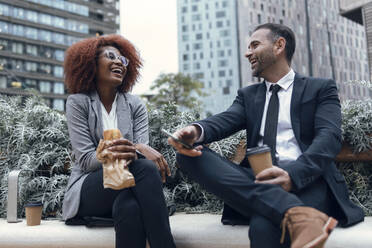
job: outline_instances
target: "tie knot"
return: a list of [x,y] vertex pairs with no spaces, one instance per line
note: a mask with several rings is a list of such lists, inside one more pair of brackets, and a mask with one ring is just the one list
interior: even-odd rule
[[272,91],[272,94],[276,94],[281,88],[281,86],[277,84],[274,85],[273,83],[270,87],[269,91]]

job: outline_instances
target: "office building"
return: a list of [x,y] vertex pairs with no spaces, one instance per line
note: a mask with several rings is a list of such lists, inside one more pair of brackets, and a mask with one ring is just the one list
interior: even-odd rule
[[229,0],[218,1],[212,0],[178,0],[177,4],[178,16],[178,36],[179,64],[180,72],[192,76],[203,83],[204,87],[204,92],[209,95],[203,98],[203,109],[206,114],[214,114],[230,106],[235,97],[237,91],[240,87],[240,75],[238,34],[237,15],[237,2]]
[[34,88],[39,91],[51,107],[63,111],[67,95],[63,81],[63,62],[65,50],[72,44],[84,38],[93,36],[119,32],[119,0],[96,0],[92,1],[84,0],[79,1],[75,0],[0,0],[0,93],[11,95],[16,94],[28,94],[23,89]]
[[[318,77],[333,78],[338,84],[340,91],[340,95],[342,99],[351,98],[359,93],[349,84],[344,83],[351,80],[369,80],[369,70],[366,46],[366,39],[364,27],[359,24],[339,15],[339,0],[314,1],[306,0],[302,1],[286,0],[270,0],[266,1],[246,0],[239,0],[239,32],[241,41],[247,40],[255,26],[268,22],[280,23],[289,26],[295,33],[297,42],[296,47],[296,51],[293,58],[292,66],[295,71],[304,75]],[[246,50],[246,46],[242,46],[240,51],[242,68],[241,69],[243,85],[247,85],[251,82],[258,81],[252,77],[249,63],[243,56]]]
[[[208,61],[215,61],[214,68],[203,67],[197,72],[209,76],[213,71],[218,71],[222,68],[218,63],[218,59],[208,54],[208,44],[213,44],[223,41],[222,32],[218,32],[217,22],[216,17],[219,10],[227,13],[224,22],[236,23],[236,27],[231,26],[231,35],[229,36],[232,46],[228,48],[234,51],[238,50],[238,59],[231,55],[224,55],[220,59],[228,60],[229,69],[241,73],[233,79],[232,85],[236,87],[240,86],[245,86],[261,81],[252,76],[249,62],[245,56],[247,47],[246,43],[253,30],[257,26],[268,22],[285,24],[295,32],[297,43],[296,51],[293,58],[292,66],[295,71],[304,75],[318,77],[334,78],[339,86],[341,98],[346,99],[356,94],[350,85],[343,83],[352,80],[369,80],[369,69],[367,56],[365,31],[363,26],[339,15],[339,0],[331,0],[314,1],[306,0],[302,1],[288,0],[232,0],[228,1],[210,0],[179,0],[178,7],[179,68],[181,72],[192,75],[196,73],[195,69],[190,67],[194,64],[200,63],[208,65]],[[226,95],[212,95],[224,89],[217,83],[220,81],[219,74],[214,74],[215,78],[204,78],[203,81],[206,92],[210,92],[210,98],[217,99],[213,104],[213,114],[222,111],[231,104],[236,94],[236,88],[232,90]],[[194,44],[200,42],[195,40],[197,33],[207,34],[202,37],[207,46],[200,50],[196,50]],[[193,55],[202,52],[206,55],[201,59]],[[208,6],[216,6],[219,4],[220,8],[212,9]],[[195,21],[194,17],[200,15],[202,19]],[[208,87],[209,80],[216,83]],[[224,104],[224,99],[229,99],[229,103]],[[220,6],[227,1],[227,7]],[[214,32],[218,36],[210,36]],[[219,49],[227,49],[224,45]],[[231,64],[230,60],[238,60]],[[204,104],[210,104],[209,99]]]

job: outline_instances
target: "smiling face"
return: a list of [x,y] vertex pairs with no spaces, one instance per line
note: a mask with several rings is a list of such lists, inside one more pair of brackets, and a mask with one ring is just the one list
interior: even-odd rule
[[269,72],[272,66],[276,63],[277,59],[274,52],[274,48],[275,42],[273,42],[271,38],[269,29],[259,29],[252,34],[248,42],[248,50],[245,56],[246,56],[251,64],[251,67],[253,76],[265,78],[265,74]]
[[105,87],[116,88],[121,85],[126,74],[127,70],[126,66],[124,66],[123,62],[120,58],[122,55],[118,49],[114,47],[110,46],[105,46],[100,48],[97,62],[97,85],[100,89],[100,87]]

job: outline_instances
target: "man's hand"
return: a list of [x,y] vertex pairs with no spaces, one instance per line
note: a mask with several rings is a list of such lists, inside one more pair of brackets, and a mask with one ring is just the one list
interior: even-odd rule
[[256,175],[256,179],[255,183],[278,184],[286,191],[289,192],[292,188],[292,184],[291,179],[288,173],[284,170],[276,166],[273,166],[273,168],[269,168],[264,170],[258,174]]
[[166,180],[166,175],[170,176],[171,174],[170,170],[166,161],[162,154],[161,154],[157,151],[151,147],[145,144],[137,144],[135,145],[137,149],[137,150],[143,154],[146,158],[147,159],[153,161],[157,166],[161,173],[163,184]]
[[[199,127],[194,125],[190,125],[176,131],[173,135],[176,138],[182,140],[188,144],[192,146],[195,142],[200,136],[201,131]],[[184,146],[173,139],[173,138],[169,137],[168,139],[168,143],[174,147],[178,152],[187,156],[193,157],[200,156],[201,152],[202,146],[198,146],[193,148],[194,149],[188,149],[184,147]]]

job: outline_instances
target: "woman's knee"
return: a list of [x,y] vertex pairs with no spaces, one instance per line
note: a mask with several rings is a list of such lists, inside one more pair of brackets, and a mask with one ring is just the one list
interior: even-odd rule
[[133,165],[130,165],[130,169],[135,176],[138,173],[143,173],[147,175],[155,175],[160,177],[159,172],[159,170],[157,166],[153,161],[146,159],[140,159],[133,161]]
[[139,221],[141,218],[141,212],[140,207],[136,199],[132,193],[128,190],[125,190],[120,193],[119,193],[114,202],[112,209],[112,215],[114,219],[115,223],[126,221],[126,222]]

